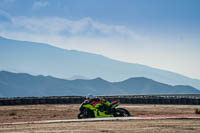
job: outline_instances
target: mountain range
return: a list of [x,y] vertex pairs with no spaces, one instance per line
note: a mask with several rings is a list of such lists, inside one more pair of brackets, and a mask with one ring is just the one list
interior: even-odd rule
[[76,80],[69,80],[61,79],[49,76],[44,76],[40,75],[38,76],[34,76],[29,74],[21,73],[13,73],[5,71],[0,71],[0,97],[14,97],[47,96],[84,96],[90,93],[97,95],[106,95],[139,94],[193,94],[197,93],[200,94],[200,91],[190,86],[185,86],[181,85],[173,86],[166,84],[160,83],[156,81],[147,78],[141,77],[134,78],[130,78],[126,80],[118,82],[110,82],[105,80],[101,78],[97,78],[89,80],[78,79]]
[[200,80],[187,77],[180,74],[163,70],[158,69],[143,65],[132,63],[130,63],[114,60],[101,55],[89,53],[73,50],[68,50],[55,47],[51,45],[40,43],[13,40],[0,37],[0,70],[21,73],[28,73],[34,75],[43,75],[47,76],[50,75],[54,77],[66,79],[75,75],[80,75],[89,79],[93,79],[99,77],[112,82],[121,81],[133,77],[144,77],[160,82],[172,85],[189,85],[194,87],[200,90]]

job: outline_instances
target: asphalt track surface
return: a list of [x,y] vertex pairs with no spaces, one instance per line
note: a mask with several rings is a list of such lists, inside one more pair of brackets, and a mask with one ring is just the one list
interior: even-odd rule
[[105,118],[98,118],[82,119],[76,119],[60,120],[49,120],[35,121],[19,122],[2,123],[0,123],[0,126],[7,125],[16,125],[33,124],[40,124],[57,123],[64,123],[81,122],[88,122],[105,121],[120,121],[137,120],[154,120],[171,119],[199,119],[200,121],[200,115],[139,115],[141,116],[133,117],[121,117]]

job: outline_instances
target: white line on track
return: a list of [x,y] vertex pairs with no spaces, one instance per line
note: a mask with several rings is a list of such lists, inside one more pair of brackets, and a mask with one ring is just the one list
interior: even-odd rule
[[22,122],[18,122],[4,123],[0,123],[0,126],[5,125],[16,125],[31,124],[40,124],[55,123],[62,123],[77,122],[88,122],[103,121],[109,121],[124,120],[149,120],[164,119],[200,119],[200,117],[182,117],[178,116],[180,117],[121,117],[105,118],[98,118],[82,119],[77,119],[61,120],[50,120],[36,121]]

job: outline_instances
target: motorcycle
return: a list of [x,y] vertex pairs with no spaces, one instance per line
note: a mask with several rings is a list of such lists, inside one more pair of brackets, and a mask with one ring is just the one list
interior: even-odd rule
[[[127,117],[131,115],[129,111],[123,108],[117,108],[115,107],[119,106],[120,103],[118,101],[114,101],[110,104],[112,105],[108,107],[104,107],[104,106],[99,110],[102,111],[106,111],[107,113],[108,114],[109,114],[114,117]],[[80,113],[77,115],[78,119],[91,118],[95,118],[94,111],[91,110],[87,108],[83,107],[83,103],[80,107]]]

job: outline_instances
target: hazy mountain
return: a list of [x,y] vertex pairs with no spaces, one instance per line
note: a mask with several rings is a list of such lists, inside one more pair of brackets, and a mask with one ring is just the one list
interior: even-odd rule
[[117,86],[127,93],[132,93],[133,89],[135,94],[171,94],[175,93],[173,94],[179,93],[177,94],[183,93],[181,94],[194,93],[200,93],[200,91],[190,86],[179,85],[173,86],[166,84],[154,81],[155,80],[148,79],[143,77],[140,77],[136,78],[131,78],[124,81],[114,83],[115,86]]
[[79,75],[75,75],[67,79],[70,80],[83,79],[89,79],[89,78]]
[[143,77],[139,78],[131,78],[127,80],[119,82],[109,82],[101,78],[98,78],[90,80],[80,80],[82,79],[74,80],[68,80],[60,79],[49,76],[33,76],[28,74],[22,73],[13,73],[4,71],[0,71],[0,97],[10,97],[45,96],[53,96],[76,95],[86,95],[90,93],[97,95],[106,95],[129,94],[176,94],[191,93],[189,94],[196,93],[200,93],[200,91],[190,86],[183,86],[181,85],[177,86],[173,86],[157,82],[150,79],[144,78]]
[[19,72],[28,73],[36,75],[42,74],[43,75],[51,75],[55,77],[63,78],[68,79],[66,78],[71,77],[74,75],[81,75],[90,78],[101,77],[106,80],[111,81],[120,81],[132,77],[146,77],[160,82],[169,84],[174,85],[190,85],[200,89],[200,80],[194,79],[189,78],[179,74],[171,72],[153,68],[139,64],[129,63],[119,61],[110,59],[106,57],[100,55],[83,52],[72,50],[66,50],[54,47],[47,44],[38,43],[22,41],[11,40],[0,37],[0,70],[5,70],[15,72]]

